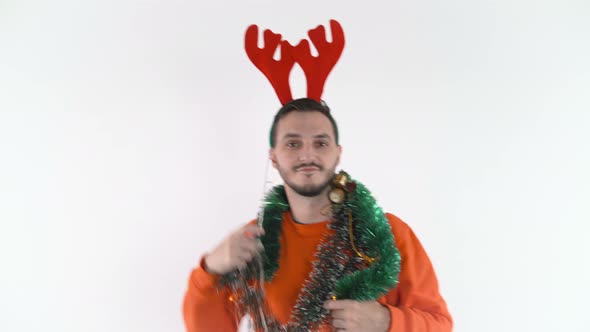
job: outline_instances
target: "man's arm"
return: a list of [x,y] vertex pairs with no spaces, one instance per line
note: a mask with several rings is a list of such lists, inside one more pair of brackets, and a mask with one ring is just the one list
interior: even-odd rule
[[233,270],[244,266],[259,252],[263,249],[258,237],[264,234],[264,230],[251,223],[234,232],[225,239],[208,255],[201,259],[200,266],[191,273],[188,288],[184,298],[183,313],[187,332],[236,331],[239,317],[235,317],[235,309],[234,304],[230,302],[228,290],[219,290],[217,286],[219,276]]
[[452,332],[452,317],[448,311],[447,306],[439,291],[438,281],[432,264],[422,245],[409,226],[392,214],[386,214],[394,233],[396,243],[401,255],[401,269],[398,286],[380,301],[390,310],[390,332],[411,332],[415,331],[428,332]]
[[216,285],[218,276],[211,274],[205,270],[204,262],[202,258],[200,266],[192,271],[189,281],[188,288],[185,294],[183,306],[183,315],[187,332],[229,331],[237,331],[237,323],[234,314],[233,304],[229,302],[229,293],[224,290],[218,290]]

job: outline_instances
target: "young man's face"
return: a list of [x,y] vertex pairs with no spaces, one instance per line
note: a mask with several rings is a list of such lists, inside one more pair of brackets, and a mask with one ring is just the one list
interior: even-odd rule
[[294,111],[279,120],[276,129],[276,138],[275,147],[270,149],[270,157],[274,166],[279,172],[286,184],[297,193],[302,196],[311,197],[319,195],[326,189],[335,173],[335,169],[340,159],[341,147],[336,144],[334,131],[329,119],[319,112],[308,112]]

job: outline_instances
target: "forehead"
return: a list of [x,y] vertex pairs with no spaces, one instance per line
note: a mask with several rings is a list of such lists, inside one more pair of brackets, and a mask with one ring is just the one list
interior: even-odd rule
[[332,125],[329,119],[324,115],[316,111],[292,111],[278,121],[276,134],[279,139],[288,134],[296,134],[304,136],[313,136],[321,134],[327,134],[333,138],[334,137],[334,133]]

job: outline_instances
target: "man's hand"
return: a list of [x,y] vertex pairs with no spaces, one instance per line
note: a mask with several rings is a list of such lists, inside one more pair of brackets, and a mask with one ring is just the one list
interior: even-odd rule
[[332,319],[332,325],[336,331],[381,332],[387,332],[390,326],[390,314],[388,308],[376,301],[366,301],[362,302],[350,300],[337,300],[335,301],[329,301],[325,302],[324,307],[330,311]]
[[205,258],[205,266],[207,271],[214,274],[224,274],[238,268],[243,268],[259,252],[263,250],[263,246],[258,237],[264,234],[264,229],[254,225],[249,225],[239,229],[230,235],[224,240],[209,254]]

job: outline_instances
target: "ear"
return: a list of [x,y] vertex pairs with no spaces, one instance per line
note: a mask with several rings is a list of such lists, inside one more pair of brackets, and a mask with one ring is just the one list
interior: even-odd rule
[[270,148],[269,151],[269,159],[271,160],[272,164],[272,166],[276,169],[278,169],[278,165],[276,160],[276,156],[274,148]]
[[338,164],[339,166],[341,157],[342,151],[342,146],[340,145],[336,146],[338,147],[338,155],[336,163],[337,166]]

